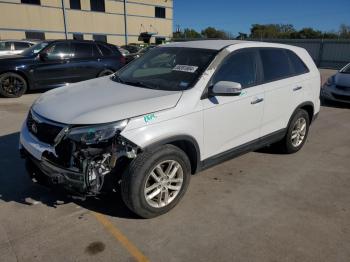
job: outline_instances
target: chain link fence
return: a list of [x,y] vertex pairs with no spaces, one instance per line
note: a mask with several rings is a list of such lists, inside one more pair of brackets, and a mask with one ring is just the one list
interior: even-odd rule
[[319,68],[340,69],[350,62],[350,40],[325,40],[303,39],[256,39],[253,41],[259,41],[279,43],[292,45],[301,47],[306,49],[309,53]]
[[[318,67],[321,68],[334,69],[338,70],[345,66],[346,64],[350,63],[350,40],[333,40],[311,39],[247,39],[250,41],[258,41],[279,43],[292,45],[297,46],[304,48],[308,51]],[[201,38],[202,39],[174,39],[174,41],[180,41],[203,40],[209,40]]]

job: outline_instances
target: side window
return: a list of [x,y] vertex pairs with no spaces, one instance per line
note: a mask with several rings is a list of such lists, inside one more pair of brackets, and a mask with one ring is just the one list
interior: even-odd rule
[[0,51],[10,51],[11,49],[11,42],[0,42]]
[[106,46],[102,44],[98,44],[98,46],[100,50],[101,51],[103,56],[111,56],[112,54],[112,50],[110,49]]
[[290,66],[289,59],[285,50],[281,49],[278,49],[271,48],[267,49],[261,49],[260,52],[263,67],[264,81],[265,82],[269,82],[286,78],[294,74]]
[[292,66],[294,70],[294,73],[298,75],[308,73],[309,71],[309,70],[302,60],[293,52],[293,51],[287,50],[286,51],[288,55]]
[[70,44],[66,42],[60,42],[62,43],[58,43],[54,44],[51,46],[46,50],[47,56],[49,60],[56,60],[69,58],[73,55],[71,55]]
[[73,58],[89,58],[93,57],[93,48],[94,44],[88,43],[73,43],[71,44],[73,53]]
[[23,50],[30,47],[30,44],[29,43],[21,42],[14,42],[15,51],[16,50]]
[[241,84],[243,88],[246,88],[257,84],[257,65],[256,52],[253,50],[246,50],[244,51],[239,51],[238,53],[234,53],[224,60],[224,61],[215,75],[213,79],[213,84],[214,84],[220,81],[225,81],[236,82]]

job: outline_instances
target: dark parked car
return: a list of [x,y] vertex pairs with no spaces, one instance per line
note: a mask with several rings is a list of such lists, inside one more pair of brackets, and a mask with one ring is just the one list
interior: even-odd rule
[[0,95],[7,97],[19,97],[29,90],[44,88],[53,88],[71,83],[77,82],[111,74],[115,72],[125,64],[125,58],[121,54],[117,47],[107,43],[91,41],[69,40],[54,40],[52,41],[43,41],[27,49],[19,55],[6,56],[0,57]]
[[125,45],[120,47],[130,52],[130,54],[136,53],[140,51],[143,47],[143,46],[136,44],[128,44],[130,45]]
[[125,55],[126,61],[126,63],[128,63],[132,61],[137,58],[138,58],[147,52],[151,49],[157,46],[153,45],[150,45],[148,46],[147,46],[141,49],[137,52],[136,53],[132,53]]

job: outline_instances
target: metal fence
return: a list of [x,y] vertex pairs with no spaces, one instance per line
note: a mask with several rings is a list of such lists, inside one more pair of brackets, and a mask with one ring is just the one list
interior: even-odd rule
[[[298,46],[306,49],[314,60],[316,64],[319,68],[340,69],[350,62],[350,40],[332,40],[310,39],[248,39],[254,41],[272,42],[277,43],[288,44]],[[179,41],[202,40],[207,40],[205,39],[176,39],[173,41]]]
[[259,41],[280,43],[293,45],[298,46],[304,48],[308,51],[318,67],[323,68],[340,69],[348,63],[350,63],[350,40],[317,40],[311,39],[307,40],[301,39],[255,39],[255,41]]

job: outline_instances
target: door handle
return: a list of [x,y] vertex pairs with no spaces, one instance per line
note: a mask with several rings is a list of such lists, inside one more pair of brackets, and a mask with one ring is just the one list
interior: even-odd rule
[[250,103],[253,104],[251,105],[257,104],[264,101],[264,99],[262,98],[258,98]]
[[297,91],[302,89],[302,86],[298,86],[298,87],[293,88],[293,91]]

